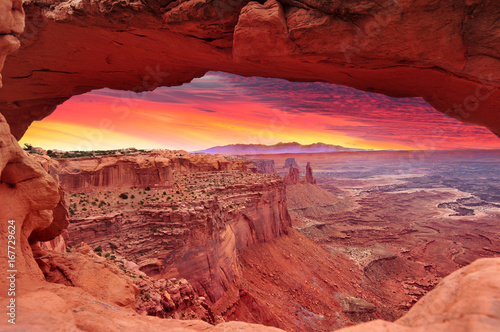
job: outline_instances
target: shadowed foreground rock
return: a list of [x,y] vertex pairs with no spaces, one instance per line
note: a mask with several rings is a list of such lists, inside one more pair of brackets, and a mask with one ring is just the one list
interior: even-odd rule
[[498,280],[500,273],[500,258],[492,258],[488,259],[480,259],[446,277],[430,292],[417,302],[407,314],[393,323],[382,321],[377,321],[339,330],[343,332],[382,331],[386,332],[443,331],[475,331],[488,332],[498,331],[500,324],[500,284]]

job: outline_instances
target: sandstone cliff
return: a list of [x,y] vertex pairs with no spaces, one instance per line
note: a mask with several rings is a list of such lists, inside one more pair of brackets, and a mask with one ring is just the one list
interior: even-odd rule
[[[4,227],[0,230],[0,234],[7,244],[7,240],[11,240],[10,245],[15,249],[15,267],[18,272],[17,278],[21,282],[31,280],[43,280],[43,275],[34,263],[29,244],[38,241],[47,241],[53,239],[64,232],[68,224],[68,215],[62,193],[56,181],[45,172],[38,162],[24,152],[10,133],[8,125],[0,113],[0,196],[1,202],[0,217]],[[7,245],[0,249],[3,270],[12,270],[7,268],[8,260]],[[4,277],[0,283],[4,290],[7,282]],[[8,234],[16,237],[8,239]]]
[[[243,323],[226,323],[213,326],[201,321],[184,322],[175,320],[162,320],[137,315],[134,310],[139,292],[147,287],[141,284],[137,286],[117,267],[102,258],[95,258],[76,253],[64,253],[42,249],[36,242],[57,239],[67,226],[67,211],[61,199],[61,193],[57,183],[33,157],[24,152],[10,133],[4,118],[0,114],[0,194],[2,205],[0,212],[1,227],[0,234],[4,239],[8,239],[9,231],[13,229],[14,239],[10,245],[15,247],[15,266],[8,265],[8,257],[12,257],[5,246],[0,249],[1,266],[4,271],[16,269],[15,292],[16,310],[16,325],[12,325],[5,319],[0,321],[1,329],[6,331],[29,330],[79,331],[114,330],[137,331],[163,331],[167,329],[174,329],[180,331],[226,331],[236,329],[252,331],[279,331],[275,329]],[[0,285],[2,292],[0,302],[4,305],[10,304],[11,300],[6,297],[7,289],[12,288],[7,278],[2,278]],[[180,302],[175,301],[175,294],[193,296],[187,291],[177,293],[175,287],[164,284],[175,307],[177,302],[178,308],[185,309]],[[61,249],[61,242],[54,241],[44,247]],[[192,305],[204,305],[202,301],[195,298]]]
[[[214,303],[239,280],[241,272],[239,267],[238,256],[240,251],[251,245],[272,240],[286,233],[291,223],[287,209],[285,187],[279,176],[254,173],[249,161],[242,158],[203,154],[185,154],[180,158],[176,152],[157,152],[126,157],[79,158],[68,160],[47,161],[47,158],[41,158],[45,164],[59,164],[48,168],[68,191],[67,198],[72,216],[69,230],[69,245],[77,245],[83,241],[94,247],[102,247],[138,264],[141,270],[151,276],[173,278],[187,278],[201,295]],[[164,181],[157,187],[159,168],[169,175],[168,187]],[[107,178],[105,189],[98,186],[104,182],[93,182],[86,176],[87,172],[100,179]],[[133,177],[141,168],[144,178]],[[112,172],[122,172],[119,176],[106,176]],[[126,170],[119,165],[127,165]]]
[[238,170],[245,171],[253,169],[254,165],[249,161],[231,156],[200,154],[189,154],[184,151],[155,150],[146,154],[133,153],[133,154],[83,158],[51,159],[45,156],[36,156],[48,172],[59,181],[64,184],[64,188],[69,191],[82,191],[124,188],[135,186],[142,187],[172,187],[175,183],[174,179],[176,175],[186,174],[196,172],[204,172]]

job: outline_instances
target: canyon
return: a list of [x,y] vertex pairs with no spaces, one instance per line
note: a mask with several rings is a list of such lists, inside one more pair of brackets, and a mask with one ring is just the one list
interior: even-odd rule
[[[154,285],[163,280],[185,280],[187,286],[192,288],[192,298],[202,298],[204,310],[193,311],[191,301],[183,305],[166,305],[166,300],[138,297],[137,311],[161,317],[200,318],[212,323],[228,320],[240,320],[299,331],[339,328],[360,321],[383,317],[384,313],[376,313],[376,306],[362,299],[367,298],[377,303],[377,299],[342,278],[328,278],[329,273],[342,274],[362,281],[362,275],[346,257],[334,257],[292,228],[286,201],[286,180],[275,174],[258,173],[253,160],[230,156],[187,153],[183,151],[153,151],[139,153],[72,158],[50,159],[44,155],[32,154],[66,190],[66,199],[71,214],[66,242],[70,251],[84,243],[101,255],[115,262],[132,277],[152,278]],[[158,180],[158,173],[170,173],[169,182],[162,181],[150,187],[151,181],[142,181],[140,185],[131,182],[138,169]],[[311,167],[308,163],[305,177],[290,185],[300,183],[315,184]],[[119,173],[126,162],[129,176],[109,176],[111,170]],[[146,294],[156,294],[152,290],[160,288],[147,285],[145,289]],[[325,287],[331,290],[329,295],[321,295]],[[105,178],[111,181],[89,181]],[[79,181],[81,187],[75,186],[75,181]],[[45,277],[52,280],[51,273]],[[132,265],[134,272],[128,271]]]
[[266,155],[280,165],[293,158],[300,166],[310,161],[315,167],[315,177],[319,186],[302,183],[287,187],[287,199],[293,226],[333,255],[344,254],[356,263],[364,276],[363,287],[366,293],[372,292],[379,299],[383,299],[377,307],[378,311],[387,314],[386,319],[393,320],[402,315],[409,309],[425,294],[435,287],[443,277],[481,257],[497,257],[500,252],[497,221],[500,216],[500,184],[497,179],[499,150],[486,151],[421,151],[294,154]]
[[[137,194],[116,189],[112,180],[122,175],[144,200],[131,219],[136,223],[144,214],[172,224],[174,229],[149,230],[155,240],[163,233],[175,252],[183,241],[199,244],[200,251],[189,254],[196,268],[204,265],[195,256],[212,257],[213,263],[232,272],[214,271],[215,288],[204,292],[208,298],[197,297],[204,279],[189,281],[177,271],[162,271],[156,262],[120,263],[110,257],[114,248],[108,243],[103,258],[84,246],[65,253],[69,221],[76,213],[82,224],[93,222],[83,209],[70,213],[68,199],[86,200],[98,192],[63,194],[51,159],[41,164],[21,149],[17,142],[33,121],[42,119],[71,96],[104,87],[137,92],[185,83],[214,69],[248,76],[257,75],[300,81],[326,81],[397,97],[421,96],[440,111],[462,121],[482,125],[499,133],[499,21],[500,9],[493,0],[439,1],[351,1],[347,2],[283,1],[252,2],[240,1],[76,1],[42,1],[0,0],[0,64],[3,86],[0,92],[0,157],[1,237],[9,239],[8,225],[15,226],[17,327],[0,320],[2,330],[71,330],[94,331],[126,330],[231,331],[279,331],[275,328],[233,321],[214,325],[198,320],[161,319],[137,314],[136,309],[144,313],[164,315],[167,307],[177,311],[173,318],[202,318],[217,324],[217,316],[276,325],[289,330],[313,326],[317,329],[338,328],[360,320],[378,318],[370,298],[363,301],[357,279],[333,281],[331,275],[342,276],[347,270],[370,271],[383,286],[397,287],[405,271],[396,271],[395,279],[384,279],[380,263],[390,265],[395,254],[409,261],[416,256],[447,259],[448,267],[424,266],[422,272],[438,273],[440,278],[416,285],[435,288],[417,301],[405,315],[391,323],[379,320],[347,328],[340,331],[496,330],[500,319],[498,311],[500,261],[496,258],[484,258],[471,262],[480,255],[491,256],[497,253],[495,234],[475,234],[478,226],[496,226],[487,220],[495,208],[496,188],[458,181],[458,186],[473,185],[475,197],[463,196],[462,186],[441,202],[441,195],[420,188],[423,182],[387,183],[378,177],[380,191],[361,181],[324,179],[321,195],[313,183],[294,184],[317,192],[324,205],[314,210],[298,195],[292,199],[303,204],[304,209],[289,216],[281,198],[288,196],[281,179],[271,180],[251,171],[252,183],[239,183],[241,169],[222,170],[219,180],[232,182],[213,189],[237,207],[220,207],[226,202],[204,199],[204,206],[173,206],[155,216],[146,211],[150,203],[157,209],[163,192],[142,186],[145,177],[171,186],[173,172],[142,173],[140,167],[130,172],[128,160],[115,170],[102,165],[103,175],[89,173],[73,183],[73,188],[103,186],[113,195],[113,207]],[[379,231],[381,241],[394,241],[394,237],[382,234],[392,228],[376,225],[386,217],[376,214],[376,201],[391,199],[393,191],[403,191],[428,207],[435,218],[433,225],[406,225],[398,231],[409,238],[417,227],[439,235],[434,242],[421,238],[411,250],[396,248],[390,252],[379,247],[366,247],[366,225],[370,225],[370,234]],[[325,238],[325,227],[316,219],[331,211],[330,203],[346,192],[355,198],[345,208],[360,210],[358,218],[344,210],[333,238]],[[204,208],[203,219],[215,215],[218,229],[190,217],[195,208]],[[440,229],[460,230],[448,218],[467,227],[454,239],[440,233]],[[6,245],[0,249],[1,267],[6,272],[9,254]],[[7,304],[8,280],[1,278],[2,306]],[[179,273],[179,278],[158,280],[143,275],[144,271],[156,276]],[[214,246],[205,235],[196,237],[196,228],[213,231]],[[118,216],[92,197],[97,209],[119,220]],[[443,252],[443,243],[450,245],[458,241],[464,250]],[[261,219],[274,226],[252,229],[251,224]],[[423,177],[426,185],[452,180]],[[124,91],[123,103],[117,109],[126,113],[130,108]],[[187,188],[174,188],[175,192],[193,198]],[[127,234],[129,240],[141,243],[140,234]],[[315,243],[289,226],[289,222],[305,232]],[[106,219],[103,228],[95,230],[108,237]],[[228,254],[239,248],[237,263]],[[294,320],[283,320],[291,312],[299,313]],[[412,304],[422,295],[409,292]],[[334,298],[319,298],[312,295],[326,293]],[[211,313],[207,301],[217,300]],[[243,242],[236,242],[236,234],[244,236]],[[404,211],[399,205],[391,216]],[[100,166],[93,161],[87,170]],[[160,303],[160,312],[150,308]]]
[[[142,314],[181,319],[201,319],[213,324],[229,319],[269,325],[291,331],[326,331],[380,318],[393,321],[403,316],[446,275],[480,257],[495,257],[500,250],[492,223],[483,218],[475,223],[481,230],[456,229],[447,222],[435,220],[429,227],[427,221],[436,207],[440,211],[450,206],[439,202],[458,197],[453,191],[436,193],[438,184],[435,180],[426,196],[421,190],[409,196],[403,181],[384,177],[382,187],[365,175],[354,196],[350,193],[357,177],[350,175],[347,186],[336,176],[331,181],[326,172],[342,172],[345,166],[331,168],[330,156],[349,166],[350,159],[363,158],[363,153],[342,155],[335,154],[298,154],[270,155],[269,165],[290,165],[284,177],[259,171],[253,162],[264,163],[263,156],[238,157],[227,155],[191,154],[184,151],[128,151],[105,153],[101,156],[51,159],[44,155],[32,154],[49,173],[67,189],[65,197],[70,213],[70,223],[65,241],[70,251],[77,250],[82,242],[111,264],[117,264],[142,290],[136,297],[136,310]],[[362,164],[364,169],[377,168],[380,159],[394,165],[399,153],[377,152]],[[64,256],[59,258],[51,269],[41,267],[47,280],[61,282],[51,271],[65,269]],[[497,208],[494,202],[484,203],[459,198],[458,203],[486,207],[494,213]],[[125,163],[129,176],[110,176],[110,170],[120,173]],[[172,281],[182,280],[183,296],[173,287]],[[154,179],[131,182],[139,173]],[[454,243],[446,236],[451,226],[454,231]],[[168,181],[158,181],[158,174],[169,174]],[[310,160],[319,167],[320,172],[314,175]],[[391,209],[379,203],[391,199]],[[430,186],[418,176],[420,187]],[[419,215],[422,204],[427,212]],[[402,210],[414,209],[413,215]],[[450,258],[438,253],[450,253]],[[109,181],[88,180],[105,178]],[[389,222],[391,229],[382,225]]]

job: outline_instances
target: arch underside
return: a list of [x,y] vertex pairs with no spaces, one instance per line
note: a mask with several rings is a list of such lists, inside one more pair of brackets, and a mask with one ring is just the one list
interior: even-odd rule
[[64,1],[48,7],[40,0],[25,3],[26,29],[21,38],[22,49],[8,57],[3,70],[3,87],[0,91],[0,109],[10,125],[13,135],[19,140],[33,120],[41,120],[71,96],[102,88],[135,91],[152,90],[160,86],[178,85],[202,76],[208,71],[223,71],[245,76],[279,77],[292,81],[316,81],[329,82],[396,97],[422,97],[439,111],[463,121],[484,126],[496,133],[500,132],[500,8],[493,0],[460,2],[420,0],[347,1],[289,0],[269,0],[263,4],[244,0],[130,1],[92,1],[84,5],[77,1]]

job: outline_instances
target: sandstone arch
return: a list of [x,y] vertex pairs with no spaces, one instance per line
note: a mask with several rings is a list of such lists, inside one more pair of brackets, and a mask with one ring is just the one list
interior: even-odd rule
[[462,121],[481,125],[500,133],[500,7],[492,0],[462,0],[453,2],[442,0],[325,1],[311,0],[269,0],[265,3],[243,0],[116,1],[108,0],[76,0],[56,2],[50,6],[43,0],[25,1],[26,31],[20,38],[23,45],[17,53],[8,57],[3,73],[5,87],[0,90],[0,109],[11,126],[12,133],[19,139],[32,121],[41,119],[51,113],[55,107],[74,95],[105,87],[114,89],[139,91],[181,84],[212,70],[224,71],[247,76],[253,75],[283,78],[294,81],[325,81],[399,97],[421,96],[438,110]]

